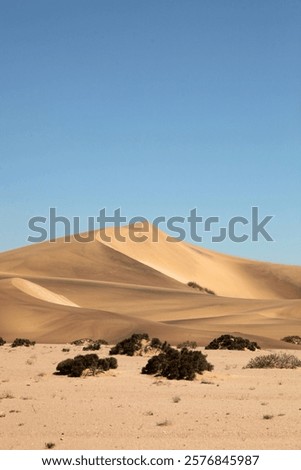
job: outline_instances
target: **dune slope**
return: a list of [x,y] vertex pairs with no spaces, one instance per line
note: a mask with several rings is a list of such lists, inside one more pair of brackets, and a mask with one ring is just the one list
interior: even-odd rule
[[[26,247],[0,254],[0,335],[9,340],[19,336],[29,336],[37,341],[52,342],[64,342],[84,336],[100,337],[112,342],[136,331],[144,331],[173,343],[187,339],[194,339],[202,346],[219,334],[234,332],[260,339],[265,347],[291,347],[286,343],[278,342],[284,335],[301,334],[301,267],[279,265],[242,259],[217,253],[182,242],[172,242],[166,234],[149,225],[148,229],[151,233],[147,240],[138,243],[133,240],[133,227],[122,227],[121,232],[124,241],[117,240],[113,228],[106,229],[105,235],[112,240],[104,240],[104,232],[95,232],[93,241],[81,244],[72,238],[68,244],[62,239]],[[212,295],[187,287],[187,281],[194,281],[216,293]]]

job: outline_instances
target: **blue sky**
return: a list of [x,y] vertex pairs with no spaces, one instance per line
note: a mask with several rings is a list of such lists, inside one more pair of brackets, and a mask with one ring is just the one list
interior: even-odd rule
[[109,214],[118,206],[127,217],[141,215],[151,220],[157,216],[187,216],[193,207],[204,217],[219,216],[224,224],[234,215],[249,217],[252,206],[258,206],[262,215],[275,215],[268,228],[275,241],[235,243],[228,239],[213,245],[207,235],[203,245],[216,250],[246,257],[301,265],[300,117],[301,113],[301,2],[295,0],[44,0],[0,0],[0,126],[1,216],[0,251],[27,244],[29,217],[48,216],[49,207],[56,207],[59,214],[68,217],[79,216],[84,231],[88,216],[96,216],[104,206]]

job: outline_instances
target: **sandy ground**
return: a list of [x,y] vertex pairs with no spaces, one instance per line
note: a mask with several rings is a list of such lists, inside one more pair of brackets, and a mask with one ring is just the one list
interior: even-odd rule
[[[0,449],[44,449],[46,443],[53,442],[56,449],[300,449],[301,435],[301,369],[291,370],[260,370],[243,368],[252,357],[269,352],[207,351],[208,359],[214,366],[214,371],[200,376],[193,382],[168,380],[140,374],[141,367],[147,362],[147,357],[131,357],[117,356],[119,368],[96,377],[74,378],[53,375],[57,363],[67,357],[73,357],[81,352],[81,346],[38,344],[34,347],[13,349],[7,344],[0,349]],[[107,356],[109,347],[103,347],[98,356]],[[62,347],[70,347],[70,352],[62,352]],[[301,360],[301,350],[294,352]]]

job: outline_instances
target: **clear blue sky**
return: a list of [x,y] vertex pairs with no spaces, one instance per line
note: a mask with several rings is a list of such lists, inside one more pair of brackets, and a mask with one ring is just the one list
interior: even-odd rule
[[221,216],[223,222],[236,215],[249,216],[251,206],[259,206],[261,215],[275,215],[268,227],[275,241],[235,243],[229,240],[213,246],[207,236],[203,246],[245,257],[297,264],[301,264],[301,131],[301,1],[295,0],[0,0],[0,126],[1,216],[0,251],[27,244],[29,218],[37,215],[48,216],[48,207],[56,207],[59,214],[69,217],[80,216],[85,231],[87,216],[97,216],[100,209],[106,207],[109,214],[118,206],[126,216],[142,215],[152,220],[155,216],[187,216],[190,209],[196,207],[201,216]]

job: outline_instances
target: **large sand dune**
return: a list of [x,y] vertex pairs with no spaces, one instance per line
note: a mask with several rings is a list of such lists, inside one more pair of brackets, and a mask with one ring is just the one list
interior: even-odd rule
[[[92,242],[80,243],[74,239],[67,243],[60,239],[14,250],[0,254],[0,336],[5,336],[9,340],[17,336],[29,336],[37,341],[50,342],[66,342],[81,336],[101,337],[110,341],[114,341],[136,331],[144,331],[172,342],[193,338],[202,346],[218,334],[238,332],[249,337],[259,338],[263,346],[274,347],[290,347],[279,340],[286,335],[301,334],[301,267],[280,265],[237,258],[207,250],[182,242],[171,241],[166,234],[150,225],[147,229],[147,241],[133,242],[133,226],[120,229],[124,240],[118,241],[112,228],[106,229],[105,235],[112,240],[104,241],[104,230],[95,234]],[[203,287],[214,291],[216,296],[197,291],[187,286],[187,281],[195,281]]]

